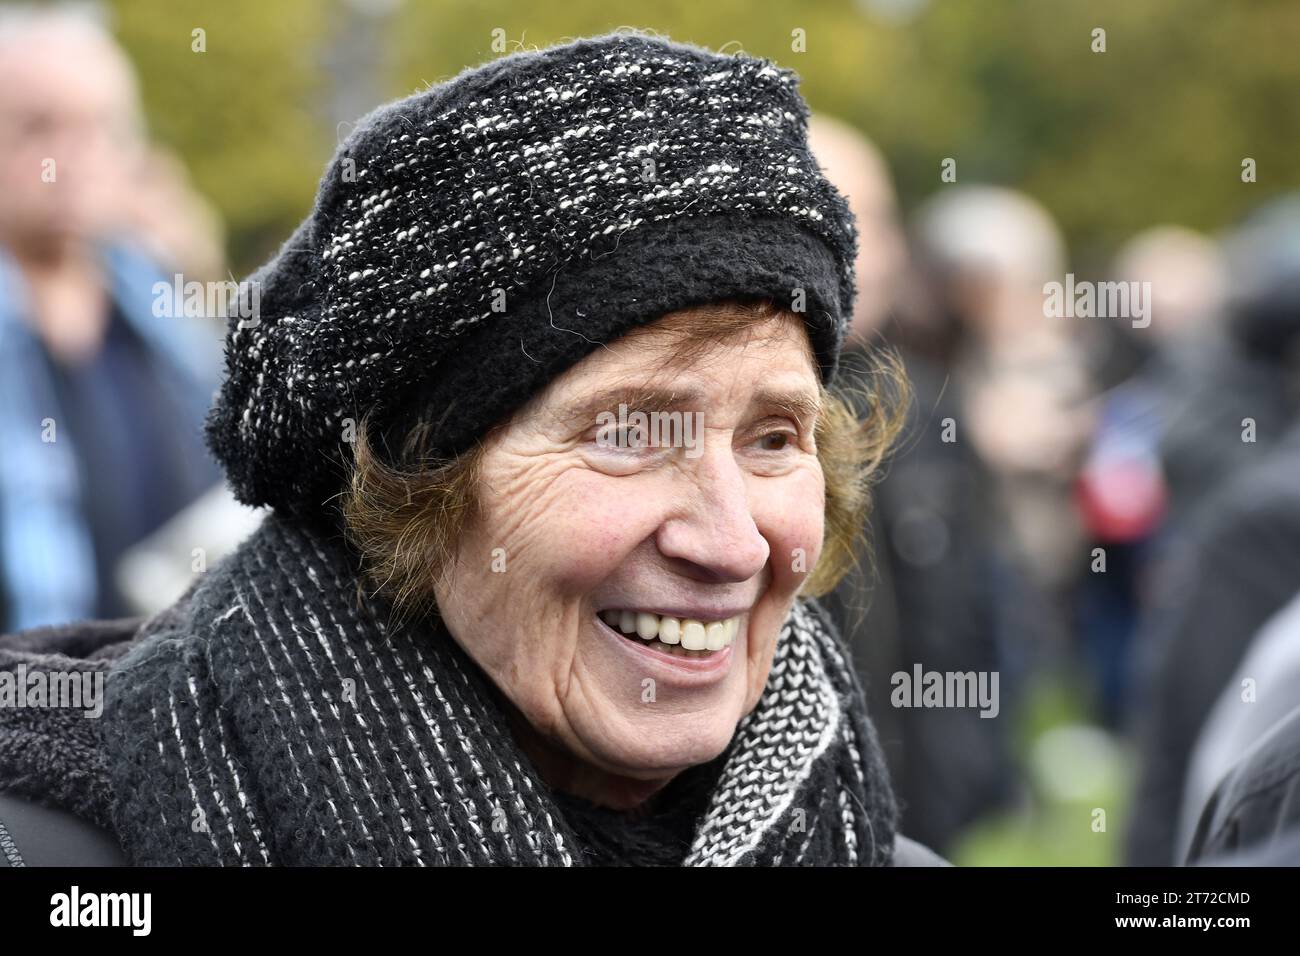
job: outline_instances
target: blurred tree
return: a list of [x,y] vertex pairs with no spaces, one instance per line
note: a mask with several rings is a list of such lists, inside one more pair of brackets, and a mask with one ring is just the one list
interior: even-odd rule
[[[307,210],[325,158],[349,124],[337,122],[343,111],[360,112],[368,102],[420,89],[494,56],[493,30],[500,29],[511,51],[626,26],[650,28],[679,40],[762,55],[798,71],[811,104],[860,126],[885,148],[907,206],[940,188],[940,163],[955,157],[959,183],[995,182],[1024,188],[1060,217],[1077,255],[1095,264],[1126,236],[1154,222],[1176,221],[1212,231],[1267,197],[1300,185],[1300,9],[1292,0],[1142,0],[1007,0],[993,4],[953,0],[709,0],[574,0],[546,5],[507,0],[294,0],[225,2],[112,0],[117,32],[139,66],[153,129],[188,161],[197,183],[227,216],[235,265],[246,269],[265,256]],[[1248,156],[1257,161],[1258,183],[1242,183],[1240,162]],[[190,50],[195,27],[207,30],[205,54]],[[1093,52],[1095,28],[1106,30],[1106,52]]]
[[[940,164],[945,157],[957,158],[959,182],[994,182],[1026,189],[1062,219],[1074,250],[1095,261],[1132,233],[1155,222],[1176,221],[1207,230],[1221,227],[1264,199],[1300,184],[1300,4],[1285,0],[1251,0],[1231,5],[1208,0],[1011,0],[995,3],[912,0],[726,0],[650,3],[640,0],[576,0],[549,6],[494,0],[468,4],[411,1],[395,17],[398,67],[407,92],[493,56],[492,30],[503,29],[511,51],[630,25],[654,29],[676,39],[764,55],[799,72],[810,104],[859,125],[885,148],[907,206],[940,187]],[[1258,161],[1259,183],[1241,182],[1241,161],[1248,156]],[[1093,52],[1093,29],[1106,30],[1106,52]],[[804,50],[796,53],[795,30],[803,30]]]
[[[201,192],[216,204],[226,220],[232,267],[238,275],[252,268],[282,242],[309,208],[324,162],[333,146],[333,133],[322,114],[326,77],[318,62],[335,4],[306,0],[223,0],[218,4],[189,0],[150,2],[115,0],[110,5],[112,28],[137,65],[152,135],[179,151]],[[194,30],[202,30],[202,53]]]

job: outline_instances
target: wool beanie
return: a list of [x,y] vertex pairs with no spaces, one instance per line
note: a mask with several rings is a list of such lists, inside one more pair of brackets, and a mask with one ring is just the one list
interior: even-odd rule
[[259,309],[253,318],[230,315],[225,352],[227,376],[206,425],[207,440],[241,502],[310,514],[343,487],[357,424],[367,415],[381,433],[412,415],[436,423],[431,440],[439,456],[458,455],[569,367],[603,344],[675,310],[722,301],[767,299],[803,317],[824,383],[833,376],[853,298],[856,234],[846,203],[824,177],[807,145],[807,110],[792,72],[748,55],[724,55],[638,33],[619,33],[501,58],[371,113],[341,145],[323,176],[313,210],[273,259],[249,278]]

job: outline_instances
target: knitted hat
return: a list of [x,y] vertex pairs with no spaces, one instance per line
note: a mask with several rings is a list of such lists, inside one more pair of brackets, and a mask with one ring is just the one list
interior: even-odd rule
[[226,345],[227,377],[206,426],[208,443],[244,503],[311,512],[342,486],[356,424],[368,413],[381,430],[417,409],[439,422],[433,437],[439,454],[459,454],[563,371],[603,344],[675,310],[726,300],[770,299],[804,317],[824,382],[835,372],[846,317],[852,313],[855,230],[845,202],[822,175],[806,143],[806,108],[792,72],[746,55],[724,55],[639,34],[622,33],[502,58],[370,114],[342,144],[322,179],[314,209],[272,261],[250,277],[260,305],[256,321],[231,316]]

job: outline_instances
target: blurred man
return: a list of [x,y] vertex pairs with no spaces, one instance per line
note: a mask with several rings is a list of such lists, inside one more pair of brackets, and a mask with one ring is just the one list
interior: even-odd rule
[[1053,219],[1037,202],[1015,191],[986,185],[944,189],[916,212],[916,240],[949,327],[950,362],[962,406],[957,441],[971,441],[996,478],[1000,503],[1008,521],[1006,543],[1033,573],[1038,586],[1062,605],[1080,567],[1081,535],[1069,492],[1093,421],[1088,405],[1093,390],[1080,344],[1087,319],[1048,318],[1044,313],[1044,286],[1063,277],[1066,262],[1064,241]]
[[[1230,349],[1223,339],[1223,313],[1226,291],[1225,266],[1217,242],[1183,227],[1158,226],[1137,234],[1119,250],[1111,270],[1111,280],[1146,284],[1150,291],[1150,325],[1132,329],[1122,320],[1099,327],[1094,363],[1099,373],[1120,381],[1101,397],[1097,427],[1077,487],[1077,496],[1090,545],[1105,548],[1106,572],[1083,577],[1079,605],[1080,640],[1098,682],[1102,717],[1109,726],[1123,722],[1132,641],[1162,529],[1177,526],[1191,502],[1202,495],[1218,470],[1194,467],[1203,436],[1188,428],[1206,431],[1225,420],[1224,414],[1199,415],[1185,422],[1184,404],[1202,388],[1198,383],[1231,363]],[[1249,388],[1221,395],[1218,408],[1231,416],[1249,399]],[[1126,351],[1140,357],[1136,369],[1123,357]]]
[[928,672],[986,672],[1002,670],[998,636],[1005,610],[997,605],[1003,562],[994,554],[986,518],[987,478],[969,442],[943,442],[939,422],[953,413],[943,368],[908,346],[900,302],[906,285],[907,252],[889,175],[878,151],[854,129],[820,116],[811,124],[811,144],[828,176],[846,196],[859,225],[858,300],[848,346],[842,356],[843,382],[866,396],[877,382],[872,372],[882,344],[898,351],[915,391],[900,451],[876,489],[870,536],[873,551],[825,603],[843,629],[862,678],[910,832],[924,833],[931,846],[950,847],[963,828],[1005,801],[1015,789],[1008,744],[1010,687],[1001,684],[1003,712],[995,719],[981,718],[975,709],[894,707],[894,674],[911,675],[916,664]]
[[0,631],[128,612],[111,576],[117,557],[217,479],[201,446],[199,428],[213,389],[219,352],[210,334],[193,320],[157,310],[154,282],[171,280],[130,243],[123,229],[134,217],[130,187],[146,157],[135,77],[125,57],[102,28],[76,14],[32,8],[0,12],[0,449]]
[[[1159,455],[1169,497],[1164,533],[1177,533],[1203,500],[1235,472],[1258,461],[1260,448],[1274,444],[1286,427],[1292,405],[1286,355],[1290,340],[1290,317],[1272,318],[1266,300],[1271,293],[1261,289],[1287,273],[1295,219],[1297,200],[1270,203],[1268,209],[1231,234],[1221,248],[1194,233],[1154,230],[1133,243],[1116,265],[1122,278],[1143,276],[1152,282],[1154,319],[1148,331],[1156,353],[1135,379],[1158,395]],[[1255,442],[1241,442],[1242,422],[1248,417],[1255,422]]]
[[847,200],[859,233],[859,246],[855,264],[857,297],[848,335],[853,345],[862,346],[878,338],[898,301],[906,269],[906,243],[900,226],[893,186],[883,157],[873,144],[847,124],[826,116],[814,116],[809,128],[810,141],[819,162],[833,177],[835,185]]
[[1214,240],[1193,230],[1172,225],[1150,228],[1132,237],[1117,253],[1112,271],[1116,279],[1144,281],[1151,283],[1152,297],[1150,334],[1165,348],[1204,337],[1219,325],[1227,288],[1227,279],[1222,255]]

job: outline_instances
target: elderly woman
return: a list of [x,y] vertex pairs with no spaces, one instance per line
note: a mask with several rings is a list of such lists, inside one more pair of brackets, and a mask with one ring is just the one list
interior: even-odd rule
[[[412,864],[886,865],[935,859],[895,834],[895,805],[863,698],[834,629],[813,601],[845,571],[866,505],[865,482],[893,434],[882,405],[862,422],[829,390],[853,296],[854,229],[845,204],[823,177],[806,146],[806,111],[791,73],[760,61],[626,33],[504,58],[378,111],[357,128],[325,172],[315,209],[272,262],[254,276],[261,313],[230,321],[226,381],[207,424],[209,443],[241,500],[274,509],[260,529],[166,612],[140,625],[85,625],[6,638],[0,666],[107,675],[102,719],[53,708],[0,715],[0,817],[29,819],[38,803],[100,827],[131,864]],[[69,838],[69,852],[100,853],[89,838]]]

